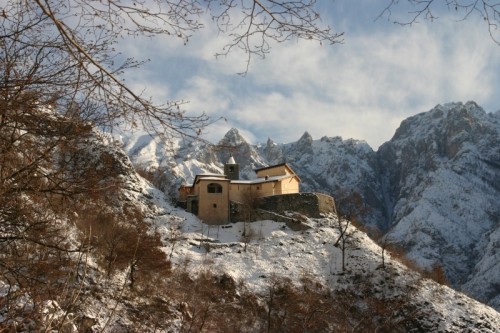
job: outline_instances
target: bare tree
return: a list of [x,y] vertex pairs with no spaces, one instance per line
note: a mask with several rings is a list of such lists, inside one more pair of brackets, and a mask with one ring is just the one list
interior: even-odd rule
[[157,131],[166,138],[183,133],[193,136],[206,124],[207,118],[203,115],[192,117],[186,116],[180,109],[181,102],[167,102],[163,105],[155,105],[149,99],[134,92],[126,86],[120,76],[128,69],[138,67],[141,63],[131,58],[119,61],[119,53],[115,50],[118,39],[127,35],[152,35],[164,33],[183,35],[198,28],[199,24],[184,21],[183,15],[193,10],[188,6],[174,8],[173,4],[169,3],[170,13],[155,12],[139,1],[132,7],[120,1],[110,1],[104,4],[82,1],[63,1],[37,0],[33,1],[8,1],[3,8],[3,18],[0,26],[2,66],[2,96],[10,103],[14,103],[17,95],[26,91],[38,92],[38,105],[49,107],[71,119],[80,118],[98,125],[110,127],[122,120],[131,125],[139,123],[148,131]]
[[261,201],[260,196],[259,198],[258,192],[251,188],[248,188],[248,191],[244,192],[241,201],[241,208],[240,215],[243,220],[244,224],[244,228],[242,236],[246,236],[246,235],[249,230],[248,223],[256,220],[257,216],[257,210]]
[[[121,54],[118,43],[123,38],[165,36],[175,36],[187,42],[191,35],[202,28],[202,14],[213,17],[221,32],[232,36],[232,42],[220,53],[226,53],[235,48],[243,49],[250,55],[264,55],[269,49],[270,41],[282,42],[291,38],[313,39],[322,42],[335,43],[341,41],[341,35],[333,33],[327,27],[321,28],[319,15],[314,10],[315,1],[214,1],[172,0],[130,1],[112,0],[103,2],[78,0],[7,0],[2,2],[0,24],[0,281],[10,287],[11,292],[0,300],[0,308],[13,304],[27,293],[38,303],[57,294],[72,252],[88,251],[87,247],[71,244],[64,229],[74,221],[75,206],[96,199],[106,191],[121,187],[119,177],[124,171],[114,156],[92,143],[98,140],[93,127],[112,128],[120,123],[154,132],[166,141],[179,135],[198,138],[209,119],[203,114],[192,116],[182,110],[183,101],[152,102],[151,98],[131,89],[123,79],[124,73],[141,65],[142,61]],[[138,248],[131,278],[146,275],[156,263],[164,263],[160,252]],[[118,239],[109,240],[107,269],[110,273],[116,264]],[[8,316],[16,317],[16,310],[12,306]],[[158,243],[155,236],[150,239],[149,245]],[[135,234],[147,237],[141,229]]]
[[331,44],[342,43],[343,33],[334,33],[330,27],[321,27],[317,24],[321,17],[319,12],[315,10],[316,0],[281,1],[269,0],[245,0],[237,2],[230,0],[217,1],[213,0],[206,0],[212,19],[216,22],[220,32],[227,34],[231,37],[231,41],[227,44],[223,48],[216,56],[227,55],[232,49],[237,48],[243,50],[247,55],[247,69],[253,55],[263,57],[270,51],[272,42],[280,43],[294,38],[317,41],[321,43],[325,42]]
[[337,228],[339,232],[339,236],[337,240],[334,244],[334,246],[340,248],[342,255],[342,271],[344,272],[346,269],[345,258],[346,260],[346,252],[347,248],[351,245],[353,237],[357,229],[350,229],[350,221],[346,219],[341,218],[337,218]]
[[[479,15],[483,20],[487,26],[488,32],[491,38],[495,43],[500,45],[500,3],[496,0],[467,0],[463,1],[459,0],[408,0],[404,1],[390,0],[387,5],[378,17],[385,17],[389,20],[401,25],[412,25],[419,22],[420,19],[429,20],[433,21],[439,18],[439,12],[446,10],[455,12],[460,20],[466,20],[472,15]],[[408,4],[407,17],[401,18],[399,14],[393,15],[398,7],[404,7]]]
[[169,260],[173,260],[172,259],[176,244],[182,239],[182,233],[181,229],[182,229],[181,225],[179,221],[171,221],[169,225],[169,236],[168,241],[171,245],[171,247],[169,255]]
[[442,265],[438,263],[434,263],[430,268],[426,269],[424,269],[422,273],[423,277],[431,279],[440,284],[443,285],[449,286],[450,284],[446,276],[446,273],[443,266]]
[[227,34],[232,38],[219,54],[226,54],[235,48],[246,51],[248,63],[253,55],[264,56],[269,50],[272,42],[283,42],[292,38],[312,40],[334,44],[341,41],[342,34],[333,33],[329,27],[321,27],[319,14],[315,9],[315,0],[285,1],[253,0],[235,1],[229,0],[217,1],[169,0],[133,1],[110,0],[105,2],[40,0],[27,1],[8,0],[2,9],[2,20],[0,24],[2,71],[2,91],[4,98],[11,99],[21,91],[43,91],[43,95],[39,96],[40,103],[50,104],[60,113],[84,119],[103,126],[113,126],[120,122],[133,126],[137,125],[166,139],[178,136],[198,137],[209,120],[205,115],[189,116],[180,109],[184,101],[168,101],[162,104],[154,104],[150,98],[134,91],[126,85],[122,77],[127,70],[140,66],[143,61],[121,55],[117,45],[120,38],[144,36],[175,36],[187,42],[192,34],[203,28],[202,15],[209,15],[217,25],[220,34]]
[[[363,216],[368,210],[367,206],[364,203],[360,194],[356,192],[348,190],[339,190],[335,200],[335,211],[337,223],[336,227],[339,233],[339,236],[337,240],[334,244],[334,246],[339,248],[342,252],[342,270],[344,273],[346,264],[345,261],[347,248],[353,245],[354,237],[355,234],[361,226],[358,222],[359,217]],[[354,223],[356,227],[351,226]]]
[[[71,304],[63,299],[63,295],[71,295],[73,291],[60,292],[66,288],[62,281],[69,280],[69,275],[78,276],[80,272],[75,273],[67,271],[72,261],[72,253],[88,251],[86,244],[78,245],[68,239],[67,234],[68,226],[65,222],[70,218],[67,202],[68,198],[76,198],[84,192],[98,191],[100,185],[105,186],[104,173],[101,178],[95,173],[94,164],[82,163],[77,170],[73,167],[72,158],[76,156],[64,148],[65,144],[81,151],[78,145],[92,136],[89,127],[80,122],[69,123],[65,118],[38,108],[38,95],[24,92],[16,96],[6,95],[0,97],[0,279],[2,283],[19,292],[9,292],[6,298],[0,299],[0,308],[6,305],[4,301],[15,303],[25,295],[33,300],[33,311],[37,312],[44,299],[57,300]],[[34,322],[40,320],[39,314],[33,313]],[[5,316],[16,315],[16,310],[11,308],[13,312],[9,312]]]
[[391,250],[393,241],[392,243],[390,237],[381,230],[377,228],[373,228],[369,230],[369,234],[372,239],[379,245],[381,254],[381,263],[380,268],[385,269],[386,267],[386,258],[387,252]]
[[244,244],[244,250],[246,253],[248,244],[252,242],[252,240],[256,239],[259,236],[255,233],[254,229],[251,228],[251,226],[247,226],[245,230],[244,228],[244,233],[242,234],[240,239]]

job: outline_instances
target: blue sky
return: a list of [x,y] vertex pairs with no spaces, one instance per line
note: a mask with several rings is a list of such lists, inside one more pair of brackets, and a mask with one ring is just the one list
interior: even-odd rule
[[[235,74],[245,69],[245,55],[236,51],[225,58],[215,58],[215,53],[220,52],[225,42],[224,36],[218,36],[214,26],[207,21],[207,27],[193,36],[187,45],[176,39],[130,40],[123,43],[124,51],[141,59],[151,59],[148,63],[128,76],[127,81],[136,89],[151,95],[158,102],[176,99],[188,100],[185,110],[194,114],[204,112],[214,118],[224,117],[227,121],[221,120],[206,128],[204,137],[216,143],[232,127],[236,127],[252,143],[266,142],[268,136],[277,142],[285,143],[295,141],[307,130],[316,140],[324,136],[339,136],[367,141],[373,149],[391,138],[402,120],[412,115],[429,110],[436,105],[454,101],[475,101],[488,112],[500,111],[500,47],[489,37],[486,25],[478,15],[472,15],[464,21],[446,11],[439,12],[439,19],[432,22],[423,20],[412,26],[395,25],[385,18],[376,19],[386,4],[384,0],[334,1],[319,1],[322,21],[333,27],[335,31],[345,32],[344,43],[330,46],[307,41],[292,41],[274,46],[265,59],[254,58],[245,77]],[[394,14],[403,17],[404,8]]]

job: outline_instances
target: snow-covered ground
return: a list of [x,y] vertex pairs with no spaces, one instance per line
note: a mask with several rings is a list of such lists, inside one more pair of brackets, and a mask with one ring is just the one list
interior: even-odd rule
[[[193,215],[164,203],[157,201],[165,212],[152,219],[153,226],[162,236],[165,246],[164,250],[171,259],[174,266],[187,266],[192,275],[208,269],[216,274],[229,274],[235,281],[242,282],[251,290],[258,294],[264,293],[272,276],[291,278],[292,283],[299,284],[300,278],[306,275],[315,279],[335,290],[344,288],[360,275],[381,284],[377,288],[377,292],[385,292],[384,283],[394,278],[396,289],[405,290],[409,285],[417,290],[413,301],[430,316],[423,321],[430,331],[453,332],[500,332],[500,314],[495,310],[474,300],[459,292],[428,279],[421,278],[417,272],[412,271],[386,254],[386,265],[389,269],[380,269],[382,249],[363,232],[350,225],[349,232],[353,234],[353,240],[346,250],[346,272],[342,271],[342,250],[334,245],[339,236],[336,218],[332,216],[316,219],[309,219],[305,223],[311,228],[301,231],[292,231],[284,223],[267,220],[249,223],[239,222],[221,226],[211,226],[204,224]],[[245,229],[247,237],[242,236]],[[154,196],[159,199],[160,193]]]
[[[298,232],[290,230],[284,223],[267,220],[249,223],[240,222],[221,226],[211,226],[203,224],[195,218],[188,218],[179,224],[181,229],[177,231],[182,240],[174,244],[168,244],[172,230],[166,225],[163,230],[166,236],[166,252],[169,253],[174,245],[174,254],[172,258],[174,264],[181,264],[187,259],[193,269],[212,269],[216,271],[229,273],[236,281],[243,281],[250,287],[258,292],[264,290],[268,283],[266,279],[272,275],[285,276],[297,281],[305,274],[311,275],[326,284],[333,285],[336,274],[341,273],[341,250],[333,245],[338,237],[338,230],[330,226],[335,222],[333,218],[317,219],[308,222],[312,227],[308,230]],[[347,266],[349,270],[373,269],[377,263],[377,247],[370,241],[366,241],[366,247],[362,250],[358,248],[348,249],[348,262]],[[369,256],[371,260],[357,260],[358,256]]]

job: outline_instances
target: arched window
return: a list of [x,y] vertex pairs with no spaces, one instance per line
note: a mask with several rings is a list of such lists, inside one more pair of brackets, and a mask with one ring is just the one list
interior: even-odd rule
[[219,184],[215,183],[211,183],[207,185],[207,189],[208,193],[222,193],[222,186]]

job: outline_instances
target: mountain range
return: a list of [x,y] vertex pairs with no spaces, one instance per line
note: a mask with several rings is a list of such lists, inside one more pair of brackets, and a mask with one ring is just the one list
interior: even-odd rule
[[254,178],[254,168],[287,162],[301,178],[301,191],[324,192],[339,198],[345,190],[360,193],[368,210],[361,218],[364,225],[383,234],[383,241],[403,247],[408,257],[422,267],[429,268],[437,265],[443,267],[447,278],[454,287],[500,310],[500,139],[500,112],[487,113],[474,102],[438,105],[430,111],[421,113],[404,120],[391,139],[375,151],[364,141],[334,137],[324,137],[315,141],[307,131],[296,142],[281,144],[269,138],[263,144],[249,144],[234,127],[215,145],[191,140],[181,140],[172,145],[148,135],[122,137],[124,148],[137,168],[145,170],[160,170],[164,176],[160,188],[174,197],[177,187],[182,183],[191,183],[196,174],[204,172],[223,173],[223,163],[232,155],[240,165],[242,179]]
[[[295,143],[251,145],[233,128],[216,146],[194,141],[180,141],[172,145],[148,136],[130,136],[121,141],[90,126],[60,145],[48,155],[41,133],[20,131],[23,147],[3,144],[3,167],[21,171],[42,153],[45,163],[14,182],[2,182],[1,228],[0,331],[123,332],[299,332],[500,332],[500,312],[471,298],[467,294],[497,307],[498,293],[498,216],[496,204],[498,185],[498,115],[488,115],[473,103],[445,105],[407,120],[392,140],[375,152],[364,142],[331,137],[314,140],[306,133]],[[328,192],[340,199],[346,188],[364,197],[369,213],[360,215],[366,228],[329,214],[316,218],[301,216],[302,229],[298,230],[271,219],[252,223],[238,222],[220,226],[208,225],[168,200],[178,183],[191,181],[198,172],[218,172],[231,154],[242,165],[242,178],[254,177],[253,169],[261,165],[288,162],[302,178],[303,190]],[[38,119],[67,128],[66,118],[45,112]],[[441,266],[434,266],[436,261],[444,266],[449,279],[469,275],[452,283],[464,293],[448,287]],[[407,256],[399,249],[386,246],[393,242],[405,247]],[[424,266],[433,263],[433,270],[421,271],[414,262]],[[374,242],[375,228],[383,237]],[[73,194],[62,197],[61,189]]]

